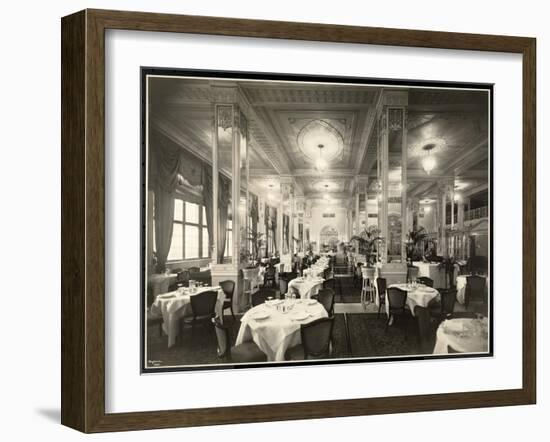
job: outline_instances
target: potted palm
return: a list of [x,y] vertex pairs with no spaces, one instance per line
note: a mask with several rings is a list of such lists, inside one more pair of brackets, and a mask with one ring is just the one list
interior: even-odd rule
[[407,241],[405,242],[407,258],[407,262],[409,266],[412,266],[413,261],[418,258],[421,258],[421,255],[418,249],[419,244],[423,241],[429,238],[429,236],[424,227],[421,227],[410,230],[407,234]]
[[371,268],[376,258],[376,252],[378,244],[384,240],[380,235],[380,230],[375,226],[371,226],[366,228],[361,232],[357,235],[355,235],[349,240],[357,242],[358,253],[366,256],[366,265]]
[[251,254],[250,252],[251,267],[256,267],[259,263],[259,256],[260,250],[265,244],[264,234],[256,231],[249,227],[248,229],[247,240],[251,242],[252,247]]

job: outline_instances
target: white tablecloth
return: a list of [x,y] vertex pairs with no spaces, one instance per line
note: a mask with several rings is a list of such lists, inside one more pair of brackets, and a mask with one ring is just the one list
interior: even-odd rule
[[223,316],[223,304],[225,297],[223,290],[219,286],[215,287],[204,287],[198,288],[196,293],[190,294],[186,289],[183,293],[173,292],[158,295],[151,307],[150,314],[154,316],[162,316],[163,320],[163,330],[168,336],[168,347],[172,347],[175,343],[179,332],[179,319],[183,317],[192,315],[190,300],[191,296],[207,291],[214,290],[218,290],[218,298],[216,306],[216,313],[221,319]]
[[167,274],[161,273],[163,274],[153,274],[148,276],[148,286],[151,290],[154,297],[159,294],[168,292],[169,286],[177,280],[177,274]]
[[[277,310],[276,305],[269,306],[264,303],[251,309],[242,317],[239,332],[236,341],[236,346],[252,339],[267,356],[268,361],[285,361],[284,357],[287,349],[301,343],[300,326],[314,320],[328,316],[327,312],[321,304],[317,302],[311,305],[308,303],[313,301],[296,300],[293,309],[285,314]],[[253,319],[255,312],[268,312],[269,318],[258,320]],[[310,315],[305,319],[301,320],[293,319],[293,315],[304,312]],[[282,301],[285,303],[290,303],[293,301]]]
[[426,263],[421,261],[413,262],[413,265],[419,268],[418,277],[428,277],[433,280],[433,286],[437,288],[441,288],[446,287],[445,279],[446,277],[445,269],[441,268],[439,263]]
[[[407,299],[406,303],[410,309],[410,311],[414,317],[414,307],[418,305],[423,307],[427,307],[430,301],[441,296],[436,289],[420,284],[418,284],[416,288],[408,284],[392,284],[387,288],[395,287],[407,291]],[[387,315],[389,316],[389,303],[386,292],[385,306]],[[375,299],[377,306],[379,302],[378,296]]]
[[302,299],[308,299],[312,296],[317,294],[322,287],[324,280],[323,278],[316,277],[314,278],[296,278],[290,281],[288,285],[288,292],[291,293],[294,291],[298,293]]
[[454,319],[446,320],[441,323],[437,331],[436,338],[436,342],[433,354],[444,354],[448,353],[448,345],[459,352],[468,353],[480,353],[488,351],[488,323],[487,319],[456,318]]
[[[460,304],[464,304],[465,302],[465,293],[467,280],[467,276],[470,276],[468,275],[461,275],[456,278],[457,299]],[[486,279],[486,288],[489,282],[487,276]]]

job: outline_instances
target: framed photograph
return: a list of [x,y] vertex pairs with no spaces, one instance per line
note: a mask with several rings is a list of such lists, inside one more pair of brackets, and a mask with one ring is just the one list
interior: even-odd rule
[[530,38],[95,10],[87,10],[62,18],[62,423],[84,432],[98,432],[526,404],[536,403],[535,295],[536,275],[535,40]]

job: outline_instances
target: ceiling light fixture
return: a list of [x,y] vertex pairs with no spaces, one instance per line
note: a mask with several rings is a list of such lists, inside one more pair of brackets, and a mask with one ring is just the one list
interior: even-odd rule
[[274,186],[272,185],[274,184],[269,184],[269,189],[268,194],[267,196],[269,200],[273,200],[274,199],[274,195],[272,191]]
[[422,160],[422,166],[425,172],[429,175],[436,165],[436,161],[435,157],[431,155],[431,150],[435,148],[437,146],[433,143],[429,143],[431,144],[426,144],[422,149],[427,152],[427,153]]
[[318,144],[319,153],[319,157],[316,162],[315,167],[317,171],[321,173],[326,171],[327,167],[327,163],[325,159],[322,158],[322,151],[324,147],[324,145],[322,144]]

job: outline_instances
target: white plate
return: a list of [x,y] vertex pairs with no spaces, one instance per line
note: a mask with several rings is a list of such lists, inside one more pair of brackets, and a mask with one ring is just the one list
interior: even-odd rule
[[317,304],[318,301],[315,299],[308,299],[307,302],[308,305],[313,305]]
[[256,311],[258,312],[254,312],[251,316],[252,319],[257,320],[261,320],[269,318],[270,314],[268,312],[262,311]]
[[301,312],[296,312],[291,314],[292,319],[297,320],[303,320],[309,317],[309,315],[307,312],[303,311]]

